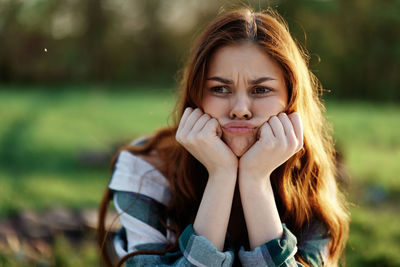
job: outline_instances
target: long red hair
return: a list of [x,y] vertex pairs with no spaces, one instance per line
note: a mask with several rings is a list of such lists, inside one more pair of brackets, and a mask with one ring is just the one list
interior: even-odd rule
[[[319,97],[322,89],[318,81],[308,68],[308,56],[304,50],[300,48],[292,38],[285,22],[275,11],[269,9],[264,12],[254,12],[247,8],[222,13],[208,26],[198,38],[192,49],[189,60],[183,70],[180,85],[180,95],[173,113],[174,121],[172,126],[160,130],[148,139],[147,144],[140,146],[128,146],[121,148],[132,153],[145,155],[157,150],[161,164],[158,168],[169,181],[172,198],[166,212],[171,224],[167,227],[178,236],[188,224],[193,222],[198,209],[207,179],[207,169],[175,141],[175,134],[181,117],[186,107],[201,107],[203,90],[209,61],[214,51],[222,46],[243,42],[252,42],[258,45],[278,63],[283,70],[289,97],[286,113],[298,112],[302,119],[304,131],[304,148],[272,173],[271,178],[281,219],[295,234],[299,234],[301,229],[313,219],[319,219],[326,227],[330,238],[328,261],[329,265],[337,265],[344,248],[348,234],[349,218],[344,199],[337,189],[335,167],[335,152],[329,128],[324,117],[324,108]],[[106,264],[112,264],[104,249],[105,234],[104,219],[112,193],[108,188],[100,205],[99,226],[99,242],[102,248],[102,256]],[[177,242],[169,245],[166,250],[146,252],[142,251],[129,254],[119,261],[119,265],[129,257],[139,254],[150,253],[161,254],[178,248]],[[233,224],[232,229],[239,232],[242,237],[246,235],[243,217],[236,219],[242,223]],[[296,254],[296,259],[307,265],[301,257]]]

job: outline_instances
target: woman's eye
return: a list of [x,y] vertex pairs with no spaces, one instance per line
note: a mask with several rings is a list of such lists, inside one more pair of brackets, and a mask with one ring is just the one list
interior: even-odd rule
[[217,94],[226,94],[230,92],[228,88],[224,86],[217,86],[210,88],[211,91]]
[[253,91],[253,94],[260,95],[269,93],[271,90],[272,92],[272,90],[266,87],[255,87]]

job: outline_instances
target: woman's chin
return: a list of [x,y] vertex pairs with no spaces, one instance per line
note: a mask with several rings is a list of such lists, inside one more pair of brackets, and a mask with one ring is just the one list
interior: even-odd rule
[[231,147],[232,152],[238,157],[240,157],[247,151],[249,147],[248,146],[244,147],[234,146],[235,147]]
[[256,139],[254,135],[242,135],[238,136],[232,135],[225,135],[224,133],[223,138],[225,142],[236,156],[240,157],[255,143]]

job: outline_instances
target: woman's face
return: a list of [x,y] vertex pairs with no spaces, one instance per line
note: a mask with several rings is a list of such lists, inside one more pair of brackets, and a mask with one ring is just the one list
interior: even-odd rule
[[244,43],[221,47],[212,55],[209,65],[205,85],[202,103],[203,111],[218,120],[222,128],[222,139],[232,150],[237,156],[241,156],[256,142],[258,129],[265,122],[272,116],[284,111],[288,101],[288,95],[283,72],[280,66],[267,54],[257,45],[253,43]]

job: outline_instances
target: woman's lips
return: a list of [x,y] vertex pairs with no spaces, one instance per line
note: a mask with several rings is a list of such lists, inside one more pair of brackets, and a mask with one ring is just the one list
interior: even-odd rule
[[245,122],[230,122],[232,123],[228,123],[222,126],[222,128],[225,132],[233,134],[237,134],[237,135],[253,133],[256,129],[257,128],[253,125],[249,123]]
[[229,128],[224,128],[222,129],[229,133],[234,134],[246,134],[253,133],[255,129],[248,128],[242,127],[233,127]]

